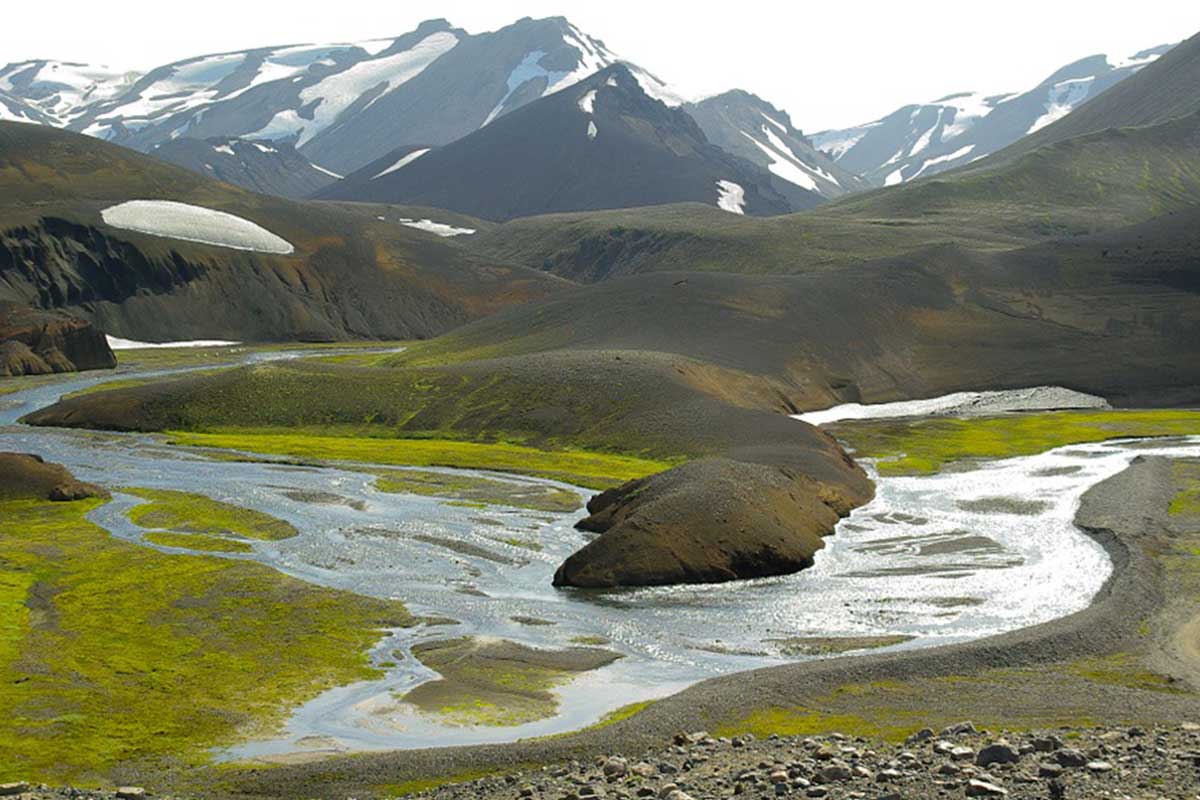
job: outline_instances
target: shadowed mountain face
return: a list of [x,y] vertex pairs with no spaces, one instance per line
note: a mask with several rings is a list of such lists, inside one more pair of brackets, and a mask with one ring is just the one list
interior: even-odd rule
[[1111,59],[1099,54],[1065,66],[1027,92],[992,95],[968,92],[951,95],[929,103],[907,105],[880,120],[848,129],[824,131],[813,136],[814,143],[844,169],[861,176],[871,186],[893,185],[943,172],[978,160],[1042,129],[1137,73],[1170,49],[1166,45],[1144,51],[1128,59]]
[[312,164],[289,144],[218,138],[206,140],[199,140],[185,137],[169,141],[155,147],[152,153],[155,157],[210,177],[260,193],[295,199],[305,198],[338,180],[340,176]]
[[[526,269],[493,266],[482,259],[467,257],[439,237],[361,212],[329,205],[297,203],[255,195],[96,139],[39,126],[0,122],[0,299],[44,309],[67,309],[97,324],[106,332],[128,338],[153,341],[200,338],[268,340],[429,337],[512,303],[540,297],[561,287],[558,280]],[[292,252],[275,254],[206,243],[223,240],[220,226],[207,223],[182,235],[144,233],[164,218],[162,210],[148,216],[144,224],[119,227],[104,221],[105,210],[132,200],[178,202],[231,215],[235,222],[283,240]]]
[[835,164],[831,158],[815,149],[810,140],[794,127],[788,114],[748,92],[735,90],[695,103],[689,103],[684,107],[700,126],[709,141],[730,153],[752,162],[773,175],[774,188],[787,197],[797,210],[814,206],[822,200],[835,198],[868,187],[858,177]]
[[629,207],[688,201],[719,205],[735,213],[771,214],[789,211],[789,201],[775,190],[769,173],[710,144],[691,116],[648,95],[631,69],[618,64],[574,86],[511,113],[466,138],[414,158],[411,148],[399,153],[391,166],[379,162],[320,193],[321,198],[436,206],[496,221],[559,211]]

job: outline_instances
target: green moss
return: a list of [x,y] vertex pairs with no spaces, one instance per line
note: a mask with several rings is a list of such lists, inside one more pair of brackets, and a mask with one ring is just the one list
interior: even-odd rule
[[783,736],[809,736],[833,733],[895,742],[902,741],[912,733],[922,727],[917,714],[904,714],[914,720],[900,724],[876,721],[856,714],[833,714],[802,707],[788,708],[773,708],[757,710],[737,721],[719,726],[714,733],[718,736],[733,736],[749,734],[762,738],[775,734]]
[[973,458],[996,459],[1035,454],[1066,445],[1088,443],[1128,437],[1156,437],[1200,434],[1200,411],[1147,410],[1143,411],[1072,411],[1009,415],[997,417],[908,421],[861,421],[828,426],[827,430],[846,443],[860,456],[876,459],[881,475],[932,474],[953,461]]
[[543,484],[516,483],[472,476],[410,470],[372,470],[378,477],[374,486],[382,492],[405,493],[450,498],[482,506],[501,505],[532,510],[565,513],[573,512],[582,506],[579,494],[570,490]]
[[503,774],[504,770],[494,769],[478,769],[462,771],[438,777],[414,779],[392,784],[387,784],[377,787],[375,792],[378,796],[386,798],[399,797],[422,793],[448,785],[463,783]]
[[164,531],[153,531],[142,536],[145,541],[162,546],[186,549],[197,551],[228,553],[253,553],[253,547],[244,542],[198,534],[176,533]]
[[429,466],[493,470],[555,479],[589,488],[606,488],[671,468],[670,462],[581,450],[545,450],[508,443],[485,443],[432,439],[380,438],[343,429],[331,429],[322,433],[279,429],[219,429],[207,433],[171,432],[172,443],[188,446],[222,448],[324,461],[347,461],[414,466]]
[[177,491],[135,488],[126,488],[121,491],[152,501],[129,510],[128,515],[133,523],[143,528],[169,530],[184,533],[230,536],[269,541],[286,539],[298,535],[298,531],[289,523],[260,512],[213,500],[202,495]]
[[463,638],[419,645],[412,652],[421,662],[441,675],[441,679],[418,686],[403,696],[404,701],[450,725],[515,726],[551,717],[558,711],[558,701],[553,691],[583,672],[598,668],[619,658],[618,654],[607,651],[577,649],[558,651],[537,650],[509,642],[471,638]]
[[630,718],[643,711],[655,703],[654,699],[628,704],[607,714],[598,722],[587,728],[587,730],[601,729],[612,725]]
[[293,707],[334,686],[377,677],[366,656],[384,629],[410,624],[411,618],[400,604],[311,586],[258,564],[196,555],[171,555],[114,538],[84,518],[100,501],[65,503],[11,501],[0,503],[0,590],[5,600],[0,624],[0,773],[46,782],[101,783],[111,771],[207,762],[211,748],[274,731]]
[[1090,682],[1113,686],[1149,691],[1173,693],[1183,693],[1188,691],[1167,676],[1145,670],[1135,656],[1125,653],[1106,657],[1080,660],[1069,665],[1067,671]]
[[1190,462],[1179,462],[1174,465],[1173,470],[1177,483],[1181,488],[1171,504],[1169,510],[1172,515],[1183,516],[1200,517],[1200,465]]

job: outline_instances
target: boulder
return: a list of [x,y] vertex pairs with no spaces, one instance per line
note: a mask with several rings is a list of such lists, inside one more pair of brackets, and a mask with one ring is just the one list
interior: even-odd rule
[[631,482],[593,497],[588,506],[589,516],[577,525],[580,529],[603,534],[570,557],[557,569],[553,585],[593,588],[721,582],[794,573],[812,565],[814,553],[823,546],[822,537],[831,533],[839,519],[866,497],[850,495],[850,489],[823,484],[794,468],[714,458],[691,462],[671,470]]
[[94,497],[109,498],[108,492],[97,486],[79,481],[63,466],[46,462],[40,456],[18,453],[0,452],[0,499],[36,499],[56,501],[72,501]]
[[1001,741],[983,747],[976,756],[975,761],[977,766],[986,767],[995,764],[1004,764],[1015,763],[1020,760],[1020,754],[1006,742]]

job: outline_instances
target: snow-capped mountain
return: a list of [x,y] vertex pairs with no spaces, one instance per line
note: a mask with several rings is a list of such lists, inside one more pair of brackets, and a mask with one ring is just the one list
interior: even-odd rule
[[208,176],[261,193],[302,200],[343,177],[312,163],[287,143],[224,138],[201,140],[185,137],[168,141],[154,148],[150,153],[158,158]]
[[831,158],[817,150],[801,131],[794,127],[789,115],[753,94],[740,90],[734,90],[699,102],[686,104],[685,108],[697,122],[710,142],[733,154],[757,164],[775,177],[775,188],[790,199],[794,208],[803,208],[867,187],[857,176],[841,168]]
[[37,108],[20,99],[0,90],[0,121],[6,121],[50,125],[54,122]]
[[1122,60],[1100,55],[1089,57],[1063,67],[1033,89],[1021,93],[1001,94],[964,93],[951,95],[929,103],[906,106],[880,120],[848,129],[824,131],[811,137],[814,144],[845,169],[860,175],[873,185],[894,185],[963,165],[1001,149],[1063,117],[1094,96],[1119,83],[1169,50],[1171,46],[1160,46]]
[[0,71],[0,91],[20,99],[43,115],[46,123],[65,128],[75,119],[85,113],[88,108],[122,94],[138,79],[138,73],[117,71],[105,67],[52,60],[35,60],[9,64]]
[[444,147],[404,147],[317,195],[326,199],[368,201],[443,208],[494,221],[555,212],[618,208],[699,201],[738,214],[779,214],[793,209],[787,198],[775,189],[776,177],[749,161],[732,155],[709,142],[694,119],[679,104],[669,105],[646,90],[644,76],[619,63],[570,87],[533,102]]
[[[340,173],[352,171],[407,143],[448,144],[531,101],[565,88],[619,60],[601,43],[560,17],[540,20],[524,19],[494,32],[471,35],[442,20],[428,21],[404,36],[356,43],[279,46],[189,58],[135,76],[82,65],[41,61],[10,65],[0,72],[0,89],[44,112],[57,125],[147,152],[175,138],[238,138],[291,144],[315,163]],[[648,72],[632,67],[647,91],[675,105],[683,102]]]

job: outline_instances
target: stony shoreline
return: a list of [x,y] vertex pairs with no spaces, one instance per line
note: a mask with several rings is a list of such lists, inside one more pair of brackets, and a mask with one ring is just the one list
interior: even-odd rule
[[[837,734],[809,737],[714,737],[703,731],[674,736],[671,745],[632,757],[599,755],[589,760],[574,760],[410,792],[404,796],[444,800],[487,798],[514,800],[696,800],[726,797],[791,797],[830,800],[922,800],[926,798],[977,797],[1019,800],[1122,798],[1193,800],[1200,797],[1200,724],[1138,728],[1059,729],[1016,733],[983,731],[967,720],[941,730],[924,729],[897,745]],[[140,800],[151,796],[139,787],[94,790],[9,783],[0,785],[0,795],[32,800]]]

